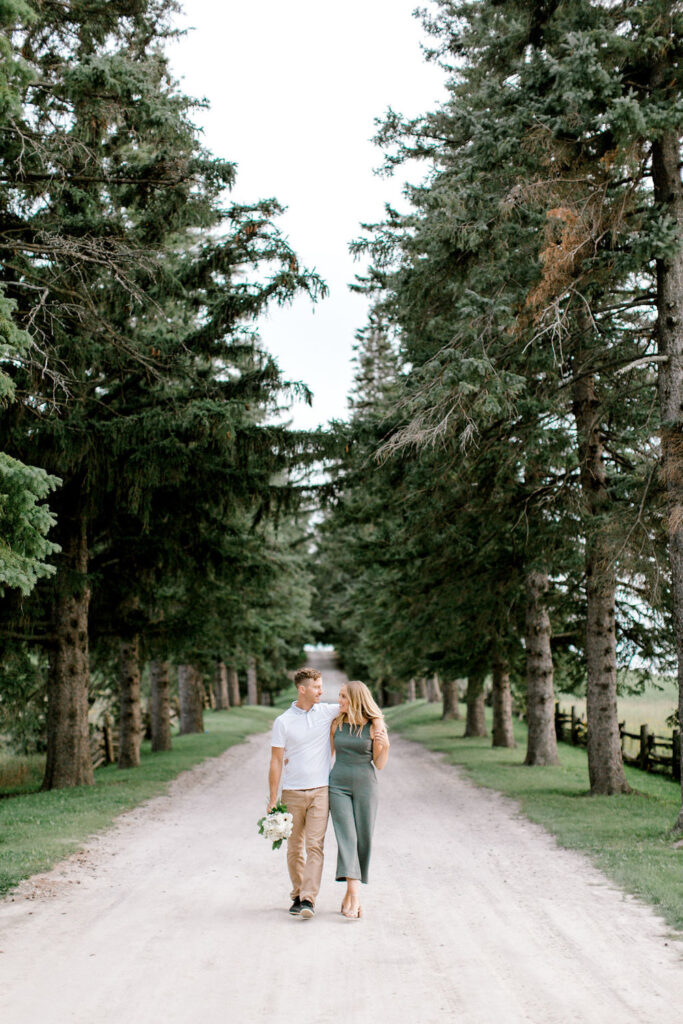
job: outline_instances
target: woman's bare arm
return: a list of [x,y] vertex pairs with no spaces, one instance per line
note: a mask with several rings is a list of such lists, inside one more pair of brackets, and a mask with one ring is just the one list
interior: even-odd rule
[[373,746],[373,762],[376,768],[380,770],[384,768],[388,760],[390,744],[386,727],[383,719],[375,719],[371,724],[371,734]]

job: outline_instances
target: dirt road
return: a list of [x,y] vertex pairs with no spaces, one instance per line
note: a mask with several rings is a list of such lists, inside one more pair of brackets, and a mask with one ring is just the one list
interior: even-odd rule
[[683,949],[650,910],[612,887],[582,856],[559,849],[549,836],[520,817],[513,802],[475,786],[420,747],[395,738],[388,767],[380,776],[380,809],[370,883],[363,891],[364,918],[348,922],[338,914],[343,885],[334,882],[335,846],[331,827],[327,836],[325,875],[315,920],[290,919],[284,850],[273,853],[254,828],[265,801],[269,738],[263,734],[182,776],[167,795],[119,818],[115,826],[47,875],[35,877],[0,907],[0,1018],[4,1024],[246,1024],[320,1024],[341,1020],[372,1024],[457,1022],[461,1024],[632,1024],[674,1016],[683,991]]

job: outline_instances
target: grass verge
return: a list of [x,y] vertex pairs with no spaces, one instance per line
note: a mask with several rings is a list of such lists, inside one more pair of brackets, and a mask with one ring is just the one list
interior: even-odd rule
[[143,743],[140,768],[123,770],[110,765],[96,770],[95,785],[42,792],[22,793],[0,800],[0,895],[7,893],[23,879],[46,870],[79,848],[87,837],[111,824],[116,816],[165,791],[168,785],[177,775],[210,757],[215,757],[253,733],[268,730],[279,710],[255,705],[226,711],[204,713],[205,733],[173,737],[172,751],[151,754],[150,743]]
[[522,764],[526,751],[527,732],[525,723],[515,721],[516,749],[492,748],[490,739],[463,739],[464,721],[441,722],[441,705],[416,702],[385,710],[388,727],[432,750],[443,753],[449,763],[463,766],[475,783],[496,790],[518,800],[525,815],[555,835],[562,846],[585,852],[602,871],[622,888],[652,904],[672,928],[683,931],[683,848],[674,846],[670,831],[681,805],[681,789],[674,781],[627,768],[627,780],[635,792],[629,796],[589,797],[586,750],[565,744],[559,744],[560,767],[527,767]]

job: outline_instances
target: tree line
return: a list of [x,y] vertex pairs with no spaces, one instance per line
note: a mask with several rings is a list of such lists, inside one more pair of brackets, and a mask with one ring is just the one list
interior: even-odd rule
[[86,4],[9,0],[0,8],[0,438],[0,650],[0,733],[18,739],[47,737],[44,789],[92,783],[88,710],[97,694],[118,703],[121,767],[138,764],[141,738],[140,666],[149,664],[154,749],[169,746],[168,707],[169,663],[178,666],[181,723],[202,707],[205,680],[216,676],[220,704],[229,681],[268,691],[283,687],[312,629],[308,564],[302,556],[309,528],[307,468],[325,450],[323,433],[292,431],[275,414],[307,391],[286,380],[260,342],[254,323],[264,310],[306,292],[315,301],[326,289],[319,276],[303,267],[275,223],[281,208],[274,198],[236,205],[228,199],[236,166],[207,152],[192,119],[199,103],[184,95],[170,73],[165,46],[174,37],[175,0],[94,0]]
[[[118,702],[122,767],[138,763],[141,731],[140,666],[148,664],[154,747],[168,745],[168,665],[177,665],[181,717],[199,727],[205,680],[213,677],[220,704],[227,688],[278,690],[313,634],[335,643],[348,671],[384,691],[406,692],[414,680],[439,675],[449,702],[457,679],[467,679],[468,733],[482,732],[484,679],[492,677],[493,743],[512,745],[512,695],[524,703],[529,726],[526,764],[555,764],[553,688],[586,684],[590,792],[626,793],[615,702],[619,665],[683,671],[683,257],[681,247],[681,4],[668,2],[436,1],[421,15],[432,42],[426,56],[444,69],[445,100],[413,120],[390,110],[377,128],[387,174],[420,160],[426,171],[418,185],[406,185],[407,211],[388,210],[353,246],[370,264],[356,286],[371,298],[370,316],[357,338],[357,367],[349,422],[312,434],[277,425],[273,414],[306,389],[283,379],[254,326],[269,304],[325,294],[322,280],[302,266],[275,224],[281,208],[273,198],[240,205],[228,201],[236,167],[206,151],[191,118],[197,105],[173,82],[164,48],[173,35],[174,0],[95,0],[87,5],[9,0],[0,11],[0,427],[0,648],[0,734],[47,738],[46,788],[92,782],[87,709],[97,695]],[[309,555],[311,468],[331,454],[314,556]]]
[[683,719],[683,196],[681,168],[683,6],[662,0],[631,2],[518,2],[437,0],[421,15],[431,42],[426,56],[444,70],[445,100],[412,120],[389,109],[376,135],[388,174],[420,160],[425,172],[417,185],[406,185],[407,212],[388,207],[383,221],[366,226],[354,249],[369,257],[369,269],[356,283],[373,301],[368,324],[359,333],[351,420],[336,427],[343,451],[333,464],[318,540],[317,582],[325,634],[334,640],[350,673],[398,690],[435,673],[445,682],[467,678],[468,732],[480,730],[483,680],[492,675],[493,744],[512,745],[511,686],[524,703],[529,725],[526,765],[557,763],[553,715],[553,686],[586,684],[590,791],[595,794],[628,793],[620,749],[616,697],[619,665],[679,672],[679,729]]

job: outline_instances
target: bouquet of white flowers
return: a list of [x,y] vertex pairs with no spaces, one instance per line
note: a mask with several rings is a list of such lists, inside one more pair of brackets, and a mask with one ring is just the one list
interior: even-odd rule
[[258,821],[258,832],[268,840],[272,842],[272,849],[278,849],[286,839],[290,837],[293,826],[293,815],[288,812],[286,804],[278,803],[269,813]]

